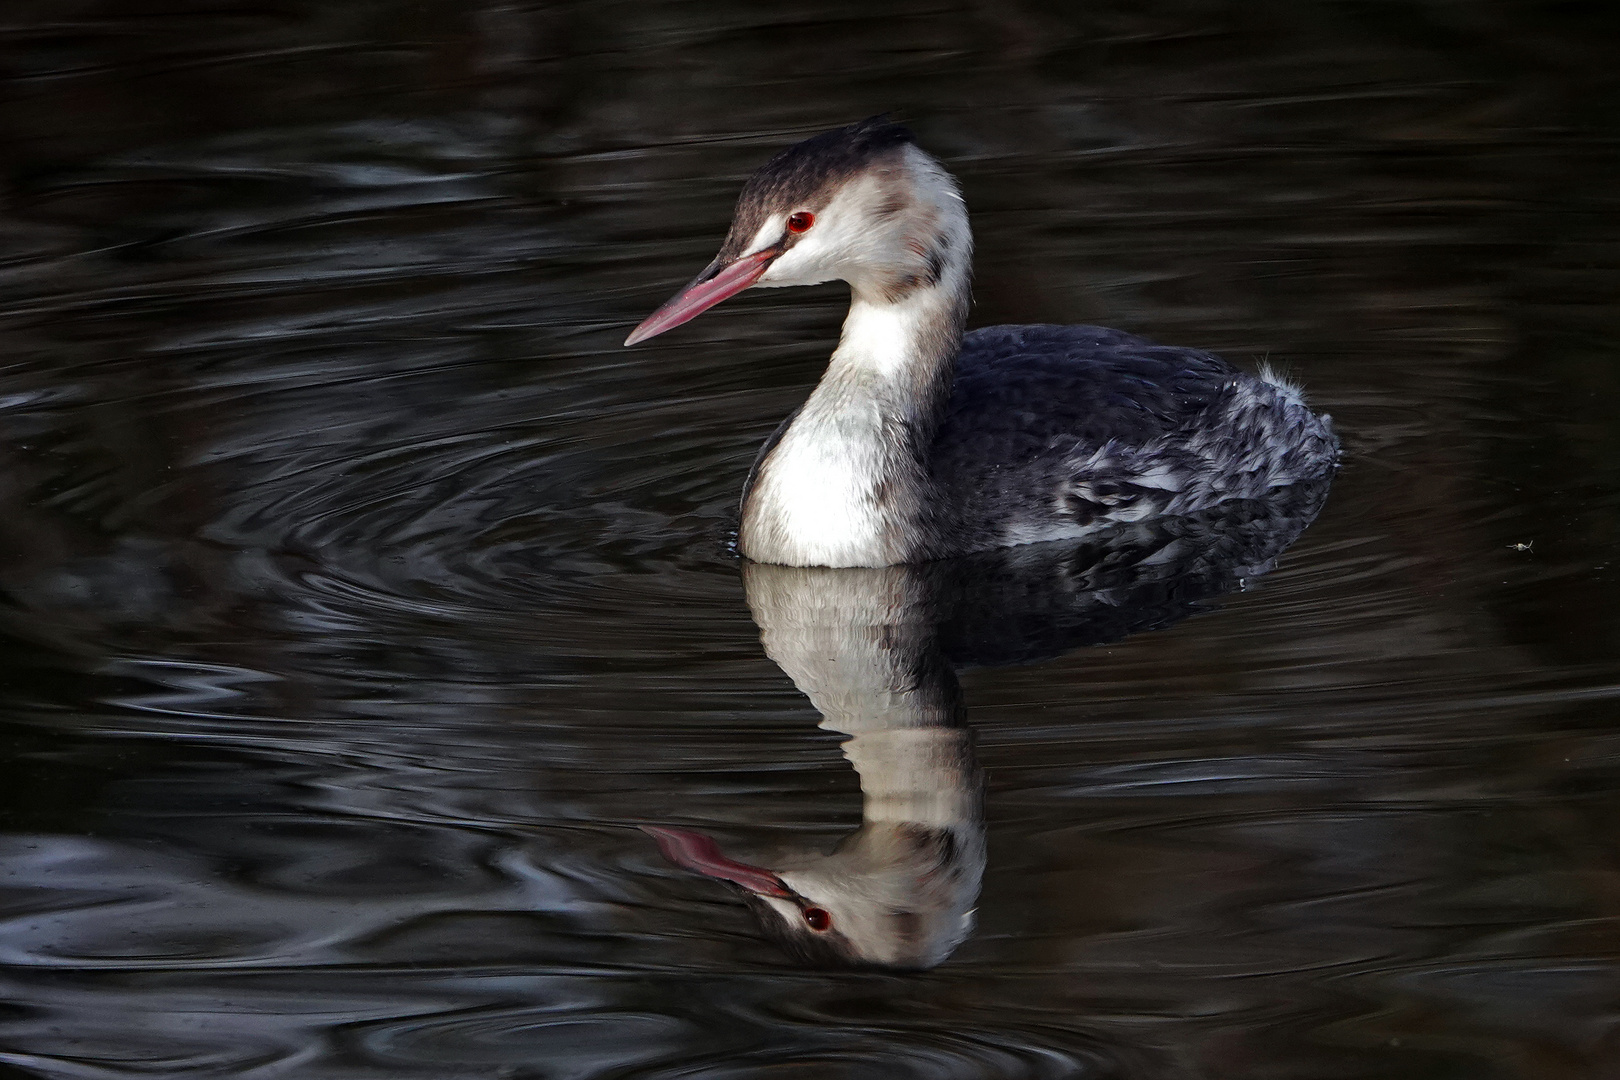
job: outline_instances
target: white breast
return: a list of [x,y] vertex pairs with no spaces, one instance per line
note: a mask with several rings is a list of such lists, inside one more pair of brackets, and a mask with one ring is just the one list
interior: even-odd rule
[[[927,482],[926,466],[908,440],[920,412],[937,408],[919,394],[937,383],[936,370],[954,360],[955,339],[936,330],[959,325],[956,309],[965,300],[966,270],[956,262],[947,264],[940,284],[916,289],[898,301],[866,296],[857,285],[839,343],[819,384],[762,465],[744,509],[739,538],[740,551],[754,561],[799,566],[882,566],[907,561],[919,541],[917,520]],[[970,247],[966,239],[958,241],[957,259],[963,259]]]
[[756,561],[793,565],[870,566],[893,562],[886,520],[874,487],[883,475],[882,417],[872,401],[845,402],[841,408],[822,410],[812,400],[779,442],[759,476],[744,512],[740,544],[743,553]]

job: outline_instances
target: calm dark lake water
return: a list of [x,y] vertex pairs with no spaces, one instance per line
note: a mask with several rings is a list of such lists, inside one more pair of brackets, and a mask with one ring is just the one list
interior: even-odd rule
[[[1619,19],[1608,4],[1503,3],[841,4],[16,0],[0,10],[0,759],[0,1076],[14,1077],[567,1078],[1620,1078],[1620,158]],[[891,109],[961,178],[979,241],[974,322],[1096,322],[1285,368],[1336,421],[1346,461],[1317,517],[1211,522],[1196,533],[931,575],[748,575],[727,544],[753,448],[815,381],[843,313],[838,289],[747,295],[636,351],[624,333],[713,255],[746,172],[797,137]],[[736,858],[776,866],[838,850],[883,862],[882,779],[923,762],[956,834],[951,895],[921,899],[973,930],[935,935],[927,971],[865,970],[796,961],[734,889],[668,861],[642,825],[703,832]],[[900,707],[878,697],[902,660],[934,696]]]

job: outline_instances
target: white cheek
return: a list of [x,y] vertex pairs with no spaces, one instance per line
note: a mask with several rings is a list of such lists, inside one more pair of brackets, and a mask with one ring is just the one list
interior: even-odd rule
[[820,284],[837,276],[829,258],[826,244],[815,238],[803,238],[774,262],[756,284],[761,287],[782,287]]
[[770,216],[757,232],[743,255],[752,254],[775,244],[785,229],[785,216],[779,213]]

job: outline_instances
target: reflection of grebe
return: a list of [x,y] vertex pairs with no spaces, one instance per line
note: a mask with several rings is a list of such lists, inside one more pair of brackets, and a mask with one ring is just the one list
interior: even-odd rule
[[879,566],[935,559],[1036,541],[1081,537],[1110,523],[1192,513],[1228,499],[1255,499],[1330,472],[1338,447],[1326,418],[1311,414],[1296,390],[1267,375],[1251,378],[1204,351],[1162,346],[1113,330],[1084,326],[996,326],[962,334],[970,298],[971,233],[953,178],[899,126],[873,120],[813,137],[775,156],[743,188],[728,238],[709,267],[629,335],[630,345],[677,326],[743,289],[848,281],[853,295],[840,342],[816,390],[765,444],[745,488],[739,539],[741,553],[756,561],[792,565]]
[[752,565],[744,566],[744,584],[765,649],[823,716],[821,726],[851,736],[842,748],[861,779],[863,824],[828,853],[801,850],[772,857],[769,869],[729,859],[709,837],[691,830],[645,826],[671,861],[743,887],[764,928],[788,950],[815,961],[926,969],[942,962],[970,931],[985,859],[981,788],[954,670],[939,650],[933,589],[916,568],[826,569]]
[[791,951],[820,962],[917,969],[940,964],[969,933],[987,855],[980,779],[964,717],[956,668],[1033,661],[1175,622],[1264,571],[1318,512],[1327,484],[1297,484],[1267,502],[1228,502],[1200,514],[1117,527],[1084,544],[1034,544],[915,566],[833,569],[744,564],[744,585],[765,649],[824,717],[820,726],[850,735],[843,751],[860,776],[863,824],[828,853],[816,848],[778,851],[748,863],[726,856],[714,840],[692,829],[644,825],[672,862],[741,887],[765,929]]

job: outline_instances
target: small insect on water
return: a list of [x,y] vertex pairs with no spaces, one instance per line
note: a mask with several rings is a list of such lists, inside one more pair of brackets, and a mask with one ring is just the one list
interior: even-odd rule
[[1534,545],[1534,541],[1529,542],[1517,542],[1506,545],[1509,549],[1518,552],[1528,553],[1533,551]]

